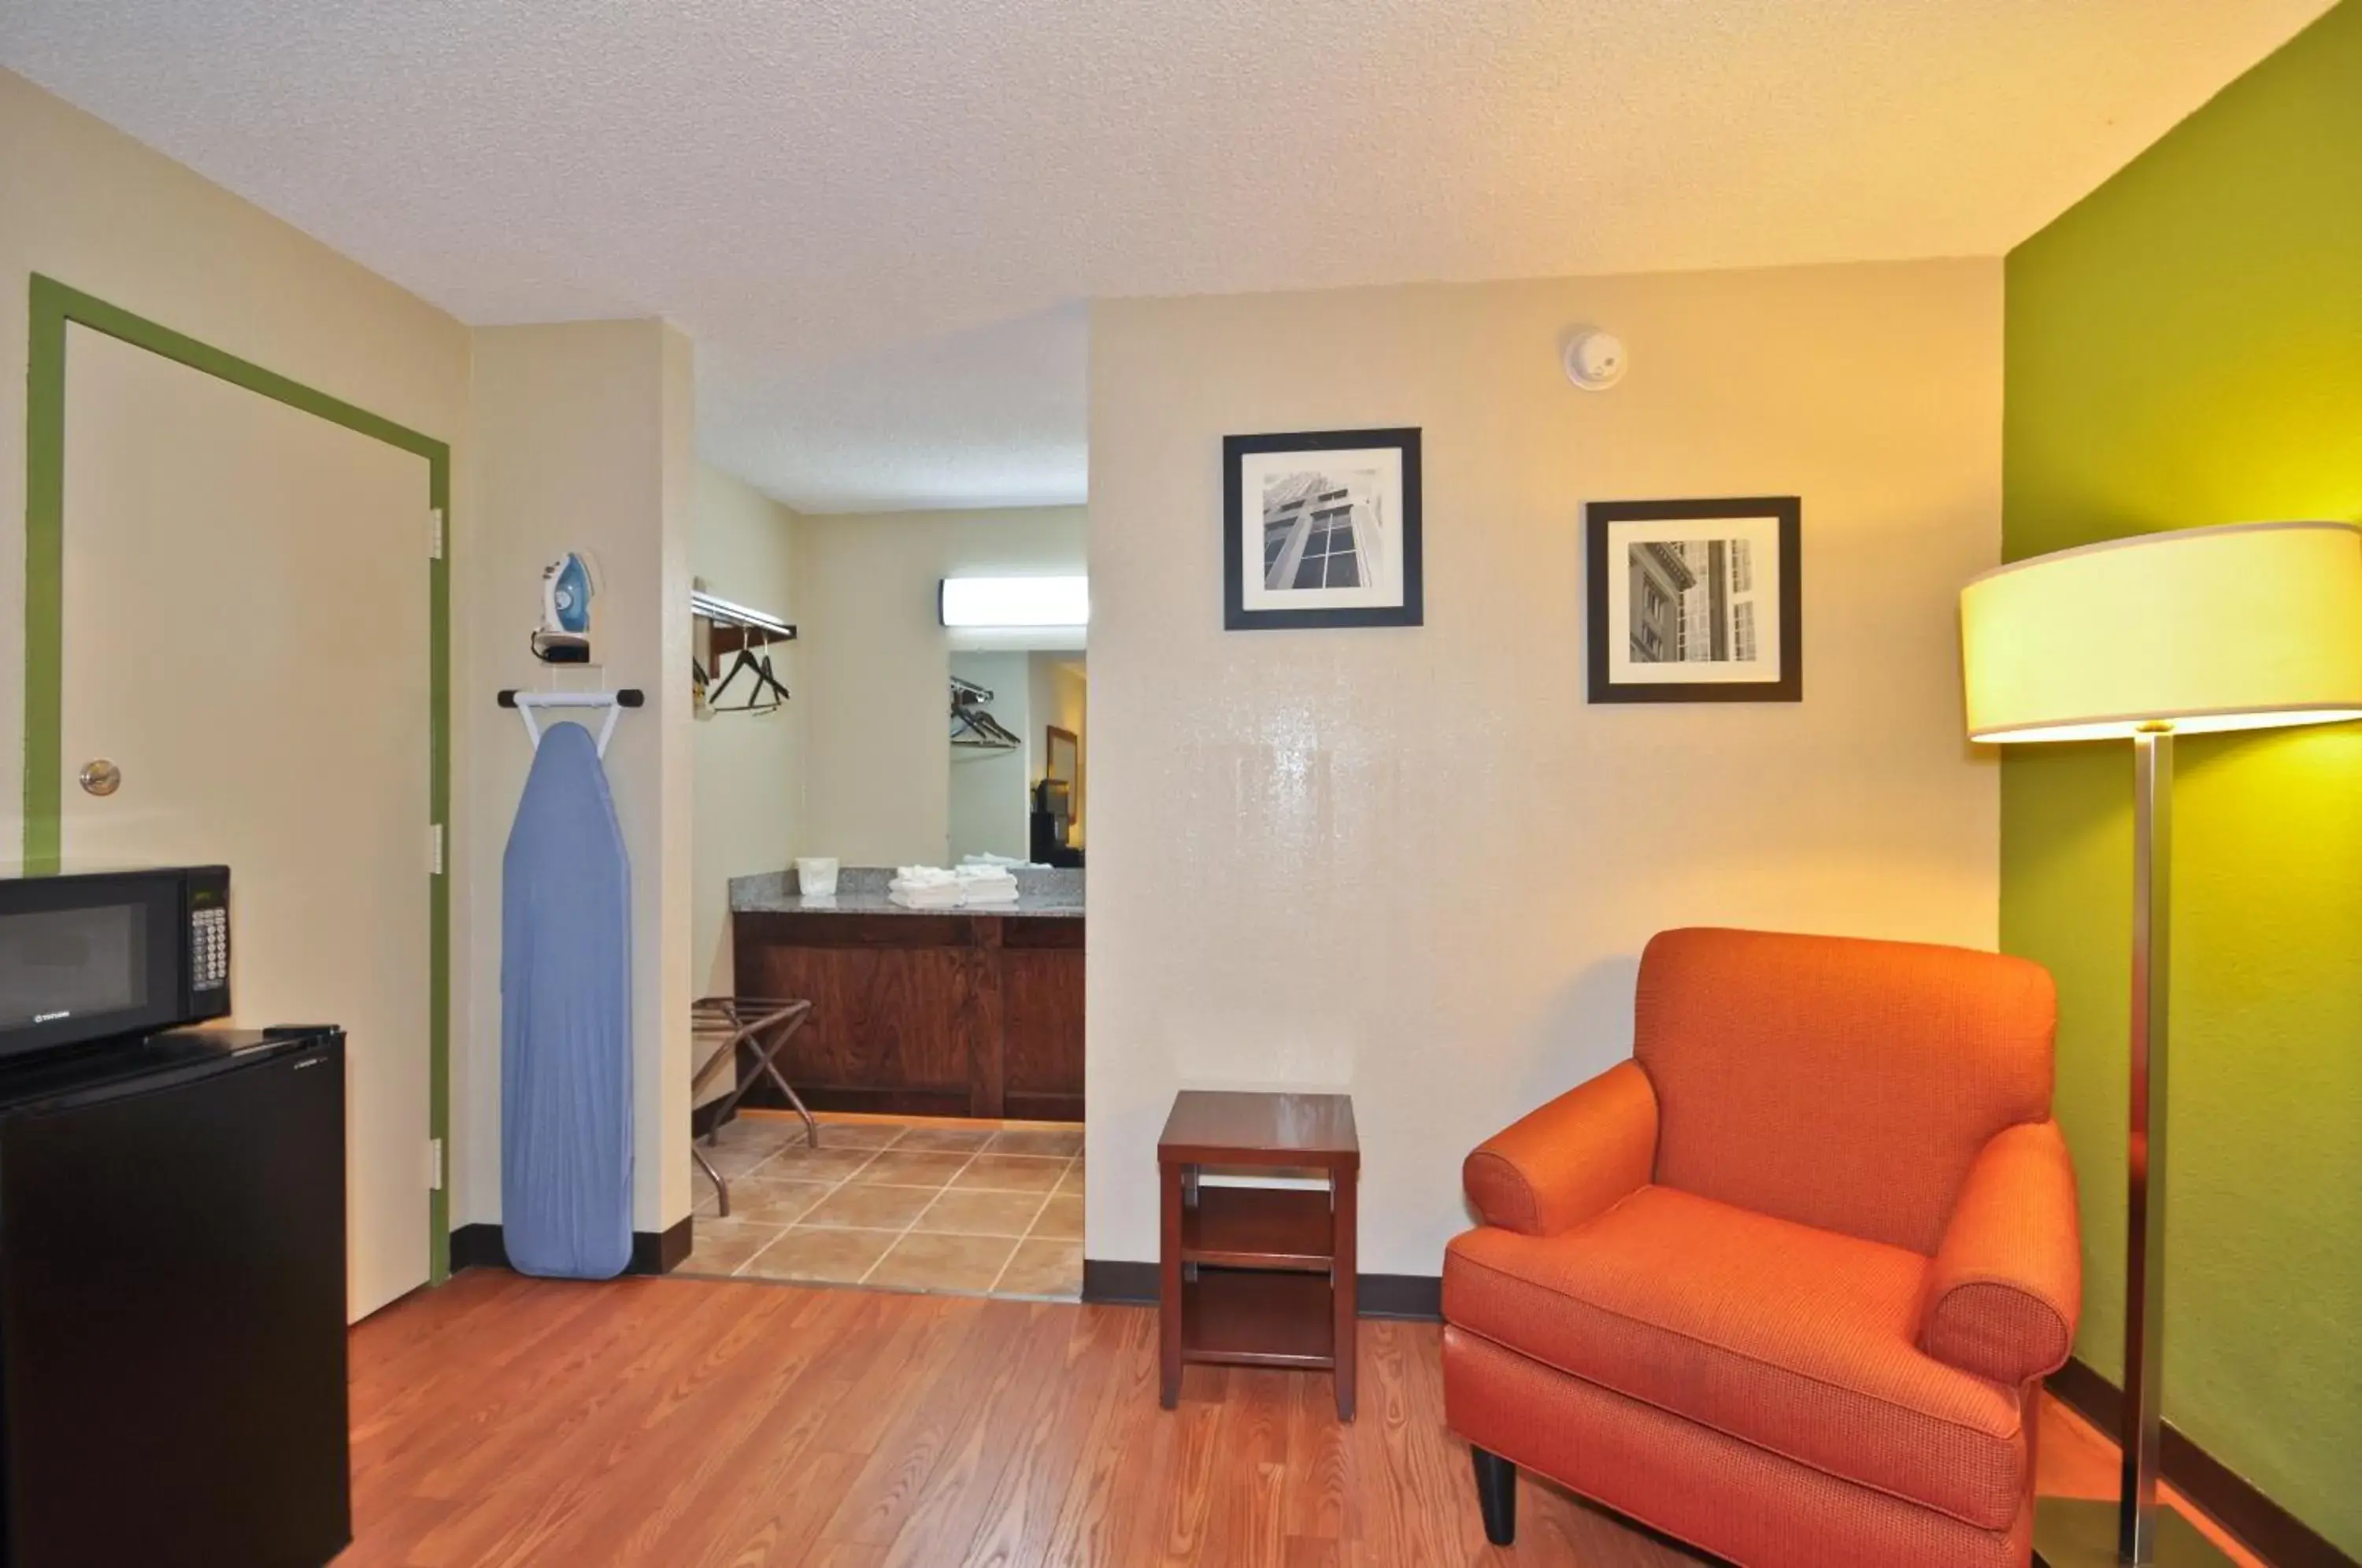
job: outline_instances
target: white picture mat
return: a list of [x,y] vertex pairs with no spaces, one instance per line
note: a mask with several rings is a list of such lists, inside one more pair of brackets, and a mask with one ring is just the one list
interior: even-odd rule
[[[1404,490],[1401,448],[1385,447],[1243,454],[1241,458],[1240,554],[1243,609],[1248,611],[1396,608],[1404,604]],[[1370,580],[1358,587],[1273,591],[1264,584],[1263,499],[1267,480],[1278,476],[1312,471],[1336,473],[1374,469],[1384,545]]]
[[[1770,514],[1746,517],[1704,517],[1612,522],[1608,525],[1605,569],[1608,573],[1608,674],[1614,684],[1768,683],[1782,679],[1782,594],[1781,518]],[[1650,662],[1631,658],[1628,550],[1635,545],[1720,539],[1749,542],[1757,613],[1757,658],[1749,661]]]

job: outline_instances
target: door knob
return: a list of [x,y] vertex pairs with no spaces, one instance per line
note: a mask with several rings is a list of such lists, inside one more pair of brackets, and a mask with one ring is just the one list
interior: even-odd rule
[[118,766],[110,759],[102,757],[91,760],[83,767],[78,776],[81,787],[89,794],[98,797],[111,796],[119,789],[122,775]]

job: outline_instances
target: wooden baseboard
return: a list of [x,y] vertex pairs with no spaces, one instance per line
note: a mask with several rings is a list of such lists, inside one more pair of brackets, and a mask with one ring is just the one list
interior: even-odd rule
[[[1364,1274],[1357,1276],[1359,1317],[1430,1321],[1440,1320],[1440,1276]],[[1160,1295],[1159,1265],[1153,1263],[1085,1258],[1082,1299],[1093,1303],[1153,1306]]]
[[[2362,1568],[2358,1563],[2169,1423],[2162,1429],[2162,1475],[2193,1503],[2277,1568]],[[2115,1437],[2122,1430],[2123,1396],[2119,1387],[2077,1358],[2046,1380],[2050,1392],[2104,1432]]]
[[[670,1273],[688,1258],[693,1240],[693,1220],[686,1217],[662,1232],[634,1232],[631,1257],[624,1271],[627,1275],[657,1275]],[[472,1267],[509,1267],[502,1225],[478,1222],[454,1228],[449,1238],[449,1267],[455,1274]]]

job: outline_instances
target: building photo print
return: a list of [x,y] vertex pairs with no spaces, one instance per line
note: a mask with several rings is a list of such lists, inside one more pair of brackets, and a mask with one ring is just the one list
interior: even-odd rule
[[1801,701],[1801,499],[1772,497],[1591,502],[1585,505],[1588,700],[1596,702],[1726,701]]
[[1263,500],[1264,588],[1271,591],[1364,587],[1380,580],[1389,555],[1389,523],[1385,498],[1379,492],[1377,470],[1366,468],[1280,472],[1265,477]]
[[1637,663],[1752,663],[1757,659],[1759,618],[1752,541],[1743,537],[1645,542],[1628,546],[1630,603],[1629,657]]
[[1421,616],[1418,431],[1402,428],[1228,436],[1224,441],[1225,623],[1231,629],[1418,625]]

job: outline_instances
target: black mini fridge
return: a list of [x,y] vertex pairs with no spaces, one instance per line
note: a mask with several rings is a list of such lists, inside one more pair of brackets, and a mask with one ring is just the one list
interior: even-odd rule
[[347,1377],[344,1036],[323,1029],[175,1032],[10,1067],[0,1077],[0,1551],[8,1568],[321,1568],[350,1541]]

